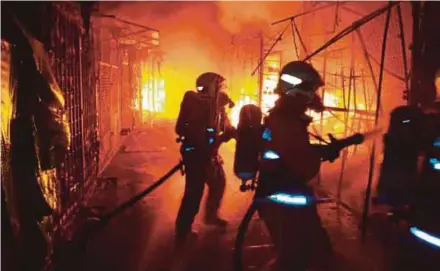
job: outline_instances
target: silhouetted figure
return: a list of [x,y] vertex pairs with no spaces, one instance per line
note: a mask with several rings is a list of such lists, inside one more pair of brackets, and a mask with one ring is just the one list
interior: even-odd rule
[[182,243],[192,231],[192,225],[195,217],[199,210],[205,184],[209,186],[209,192],[206,207],[206,214],[203,221],[207,224],[225,227],[228,223],[217,215],[223,196],[225,188],[225,175],[222,164],[222,160],[218,153],[218,149],[222,143],[230,140],[234,135],[235,129],[231,126],[226,114],[224,106],[231,102],[228,96],[223,91],[225,80],[221,75],[213,73],[204,73],[197,78],[197,92],[190,91],[186,93],[182,102],[176,126],[176,132],[182,139],[181,153],[183,158],[186,174],[185,190],[176,221],[176,242]]

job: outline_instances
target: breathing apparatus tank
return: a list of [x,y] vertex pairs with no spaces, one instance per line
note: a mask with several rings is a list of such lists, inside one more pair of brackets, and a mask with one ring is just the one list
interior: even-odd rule
[[239,122],[237,128],[237,135],[235,156],[234,163],[234,174],[244,182],[240,190],[247,190],[244,183],[249,180],[253,180],[255,181],[259,167],[259,157],[263,146],[262,141],[262,134],[263,130],[262,119],[262,113],[259,107],[253,104],[249,104],[242,107],[239,116]]
[[194,109],[196,107],[200,106],[200,102],[196,92],[192,91],[187,91],[184,95],[180,106],[180,110],[176,124],[175,131],[180,137],[185,137],[190,138],[194,135],[191,134],[198,129],[193,126],[199,122],[198,117]]

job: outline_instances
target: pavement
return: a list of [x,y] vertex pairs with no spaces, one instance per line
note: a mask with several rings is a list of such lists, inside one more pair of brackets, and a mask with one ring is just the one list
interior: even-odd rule
[[[227,143],[220,151],[224,159],[227,178],[227,187],[220,215],[231,222],[224,232],[200,222],[204,210],[196,217],[195,228],[199,236],[187,249],[184,256],[175,254],[173,248],[174,223],[184,188],[184,178],[179,172],[172,176],[169,180],[130,209],[117,216],[102,230],[92,238],[85,252],[85,264],[83,270],[89,271],[158,271],[173,270],[190,271],[201,270],[224,271],[232,270],[232,253],[238,226],[251,201],[252,194],[239,192],[240,181],[232,174],[233,152],[233,143]],[[180,158],[172,123],[157,123],[155,127],[143,128],[134,131],[124,139],[120,149],[103,173],[103,177],[112,177],[113,181],[104,181],[104,188],[95,195],[88,206],[98,206],[110,210],[150,185],[164,174],[178,162]],[[338,270],[388,270],[391,249],[376,235],[368,232],[365,243],[361,242],[358,217],[337,203],[319,204],[319,212],[324,225],[329,233],[338,259]],[[243,259],[246,270],[260,270],[274,257],[273,248],[267,232],[261,220],[255,215],[248,229],[244,246]]]

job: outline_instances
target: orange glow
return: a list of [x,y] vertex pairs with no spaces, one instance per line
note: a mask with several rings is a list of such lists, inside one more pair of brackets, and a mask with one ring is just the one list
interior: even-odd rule
[[229,116],[231,123],[234,127],[237,127],[238,124],[240,111],[243,106],[249,104],[258,104],[257,100],[252,98],[250,95],[246,95],[241,97],[237,102],[234,108],[230,111]]
[[164,86],[164,79],[154,79],[148,83],[144,84],[141,90],[142,94],[142,102],[140,108],[139,102],[139,98],[133,100],[133,109],[138,110],[142,109],[144,111],[158,113],[163,113],[165,110],[165,98],[166,98]]
[[152,34],[152,38],[155,39],[159,39],[159,32],[153,32]]
[[262,102],[261,107],[263,114],[267,114],[268,110],[274,106],[276,101],[279,96],[273,92],[277,85],[279,76],[279,72],[281,64],[281,56],[278,52],[274,52],[266,58],[265,63],[264,61],[263,76],[262,96],[261,98]]
[[437,101],[439,98],[440,100],[440,72],[439,70],[437,77],[435,79],[436,96]]
[[[332,107],[338,107],[341,97],[333,93],[326,92],[324,96],[323,103],[325,106]],[[323,121],[325,121],[325,119],[331,116],[331,113],[327,111],[325,111],[321,114],[313,111],[309,111],[308,114],[308,115],[312,117],[314,121],[319,120],[322,118]]]
[[263,94],[262,97],[262,112],[265,114],[267,114],[269,109],[270,109],[275,106],[275,102],[278,100],[279,96],[276,94],[270,93],[272,94]]
[[[147,95],[152,92],[146,82],[132,83],[142,89],[142,102],[140,97],[141,91],[136,91],[138,99],[134,105],[138,114],[157,110],[162,112],[151,114],[155,118],[177,119],[184,93],[189,90],[195,90],[195,80],[203,72],[217,72],[225,77],[229,86],[228,94],[237,106],[227,111],[232,124],[237,127],[240,109],[246,104],[259,104],[260,81],[263,85],[261,101],[263,114],[274,105],[279,96],[273,93],[280,68],[289,62],[303,59],[361,16],[343,9],[342,5],[320,10],[295,19],[302,41],[295,32],[294,38],[288,21],[272,25],[276,21],[327,4],[314,1],[295,2],[261,1],[241,2],[219,1],[179,2],[142,1],[125,3],[102,2],[102,6],[118,5],[118,8],[104,12],[160,30],[160,48],[164,55],[161,70],[166,90],[163,104],[157,105],[157,99]],[[374,112],[376,101],[375,96],[380,64],[368,63],[358,34],[362,34],[368,54],[380,61],[383,36],[382,31],[385,14],[364,25],[359,33],[353,32],[312,58],[312,63],[326,82],[323,103],[328,107],[344,108],[344,104],[350,104],[349,112],[336,111],[308,112],[314,120],[309,127],[311,133],[323,136],[331,132],[338,138],[357,132],[368,131],[373,125],[373,116],[355,113],[353,108]],[[347,161],[347,168],[357,174],[346,173],[340,181],[342,189],[341,200],[357,210],[363,200],[357,196],[364,188],[366,180],[362,170],[363,153],[357,153],[355,159]],[[394,21],[389,31],[385,64],[387,69],[402,77],[403,67],[400,46],[399,29]],[[383,82],[382,108],[384,113],[380,118],[387,118],[390,109],[399,104],[404,83],[385,72]],[[167,193],[172,196],[171,201],[165,200],[165,217],[172,226],[185,183],[170,181]],[[341,158],[334,163],[324,163],[321,173],[322,189],[335,192],[342,153]],[[233,218],[241,215],[248,201],[236,202],[238,198],[228,199],[227,195],[234,195],[238,193],[227,193],[221,212]],[[349,2],[350,9],[367,14],[382,6],[381,2]],[[228,149],[224,156],[226,172],[232,172],[236,140],[231,140],[225,145]],[[404,17],[405,38],[411,41],[411,13]],[[251,74],[265,55],[272,49],[263,66],[263,78],[259,77],[261,71]],[[166,147],[167,137],[152,138],[147,133],[144,140],[157,144],[158,139]],[[235,192],[239,184],[235,176],[228,174],[228,180]],[[151,163],[158,176],[162,174],[165,164]],[[370,143],[350,148],[366,149],[370,147]],[[177,159],[179,154],[176,144],[174,154]],[[411,53],[407,50],[407,57],[410,62]],[[279,36],[286,27],[285,35]],[[169,129],[170,137],[175,134]],[[440,90],[440,80],[436,83]],[[386,119],[379,124],[387,124]],[[273,56],[276,51],[280,57]],[[161,233],[163,227],[157,226]],[[153,34],[152,39],[159,39]],[[406,14],[405,7],[401,11]]]
[[158,39],[155,39],[151,41],[152,44],[156,46],[158,46],[160,42],[159,41]]

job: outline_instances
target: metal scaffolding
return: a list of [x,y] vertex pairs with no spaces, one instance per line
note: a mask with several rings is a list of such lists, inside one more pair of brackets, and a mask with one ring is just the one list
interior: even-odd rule
[[[335,15],[333,31],[325,32],[320,35],[325,37],[326,42],[309,54],[305,49],[317,47],[302,41],[300,33],[295,30],[294,21],[290,19],[291,28],[293,36],[297,35],[303,45],[301,49],[294,41],[295,51],[302,51],[306,54],[305,61],[310,61],[323,75],[326,85],[322,90],[322,97],[325,103],[328,95],[335,94],[335,90],[338,89],[342,98],[342,105],[326,106],[327,118],[323,112],[313,128],[317,133],[330,132],[329,128],[339,121],[342,125],[341,136],[346,136],[355,132],[365,132],[379,125],[380,119],[383,114],[382,97],[383,81],[386,76],[399,80],[405,84],[404,94],[408,89],[408,68],[401,10],[399,2],[392,2],[354,21],[334,35],[335,30],[339,29],[338,20],[346,10],[339,7],[347,8],[346,2],[335,6]],[[364,154],[369,154],[369,161],[368,174],[362,211],[352,203],[344,201],[343,192],[346,185],[353,186],[353,180],[351,184],[346,184],[346,168],[355,165],[349,161],[355,159],[354,154],[360,151],[358,146],[343,150],[339,164],[339,173],[336,181],[337,185],[335,189],[331,188],[333,184],[322,184],[323,175],[321,171],[318,177],[318,181],[325,190],[331,189],[329,193],[334,195],[338,204],[342,204],[362,216],[362,234],[364,238],[367,223],[375,169],[377,153],[377,146],[375,141],[366,144],[368,148],[363,150]],[[391,10],[396,10],[401,50],[401,56],[404,74],[400,76],[386,67],[385,63],[387,41],[393,38],[389,34]],[[384,33],[382,38],[381,55],[379,61],[375,60],[367,48],[361,28],[368,23],[384,14],[386,17]],[[305,12],[299,14],[310,14],[302,19],[318,21],[317,17],[313,17],[314,11],[309,13]],[[338,48],[339,41],[349,35],[352,41],[343,43],[342,48]],[[379,66],[376,70],[379,75],[377,80],[372,61]],[[337,164],[325,168],[332,171],[337,170],[337,165]],[[303,35],[310,36],[308,30],[303,28]],[[329,61],[334,66],[333,71],[329,71]],[[357,57],[360,53],[364,56],[363,62]],[[361,48],[361,52],[356,52],[356,48]],[[289,28],[287,26],[281,35]],[[361,103],[364,108],[358,108]],[[327,38],[332,33],[333,37]],[[288,21],[288,18],[280,21]],[[328,50],[332,45],[332,51]],[[347,66],[344,62],[349,62]]]

